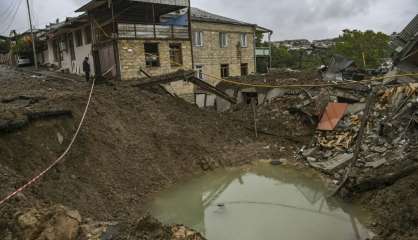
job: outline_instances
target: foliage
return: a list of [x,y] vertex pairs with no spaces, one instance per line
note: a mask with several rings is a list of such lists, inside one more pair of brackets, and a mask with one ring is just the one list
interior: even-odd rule
[[20,38],[19,38],[14,46],[12,46],[12,52],[15,54],[19,55],[23,55],[32,54],[32,43],[30,39]]
[[[389,58],[391,53],[390,54],[389,45],[390,37],[382,32],[376,32],[369,30],[364,32],[357,30],[351,30],[347,29],[343,30],[343,34],[337,39],[336,45],[334,49],[336,53],[343,55],[355,61],[357,66],[361,67],[370,68],[374,68],[378,67],[381,63],[383,58]],[[363,53],[364,53],[366,64],[364,67],[363,57]]]
[[5,40],[0,40],[0,53],[5,52],[3,53],[9,52],[10,48],[10,42]]
[[265,47],[266,43],[264,41],[263,43],[264,35],[262,32],[257,31],[255,35],[256,47]]
[[272,51],[272,68],[283,68],[302,69],[307,69],[309,70],[318,68],[320,65],[327,64],[332,54],[330,50],[315,50],[317,49],[306,50],[302,49],[298,50],[290,50],[283,46],[277,47],[273,46]]

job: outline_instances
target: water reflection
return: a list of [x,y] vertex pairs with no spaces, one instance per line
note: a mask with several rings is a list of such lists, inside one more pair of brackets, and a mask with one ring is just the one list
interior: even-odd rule
[[364,239],[368,237],[367,230],[363,227],[358,219],[366,215],[354,206],[350,206],[337,201],[328,201],[323,197],[326,189],[314,172],[297,170],[284,167],[273,167],[267,164],[259,164],[245,171],[241,170],[218,171],[179,185],[158,195],[152,205],[152,213],[164,223],[182,223],[202,232],[209,240],[261,239],[266,240],[289,239],[305,240]]

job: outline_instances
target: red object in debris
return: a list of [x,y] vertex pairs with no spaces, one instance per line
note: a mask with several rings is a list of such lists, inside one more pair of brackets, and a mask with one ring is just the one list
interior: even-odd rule
[[330,131],[334,130],[338,123],[343,117],[348,107],[348,104],[344,103],[328,103],[328,104],[323,115],[321,120],[317,128],[319,130]]

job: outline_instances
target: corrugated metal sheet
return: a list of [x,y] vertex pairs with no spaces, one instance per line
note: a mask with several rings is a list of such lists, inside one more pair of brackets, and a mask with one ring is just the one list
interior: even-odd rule
[[337,125],[339,122],[343,117],[348,107],[348,104],[344,103],[329,103],[327,106],[325,111],[319,124],[317,128],[319,130],[330,131],[334,130]]
[[406,42],[410,41],[411,39],[415,37],[415,36],[418,32],[418,14],[405,28],[399,35],[399,38],[405,41]]

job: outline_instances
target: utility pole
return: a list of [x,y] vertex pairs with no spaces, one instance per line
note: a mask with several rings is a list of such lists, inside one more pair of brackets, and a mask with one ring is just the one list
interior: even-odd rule
[[29,1],[30,0],[26,0],[28,13],[30,28],[31,33],[32,37],[32,43],[34,58],[35,69],[38,70],[38,63],[36,49],[36,40],[35,35],[33,31],[31,16]]

